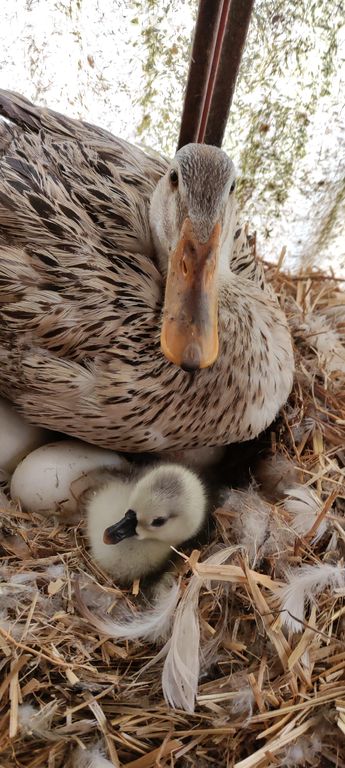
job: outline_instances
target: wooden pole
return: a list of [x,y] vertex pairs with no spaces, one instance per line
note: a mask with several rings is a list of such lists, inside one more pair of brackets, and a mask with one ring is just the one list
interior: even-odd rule
[[212,64],[223,0],[199,0],[198,12],[194,35],[182,116],[180,132],[178,143],[178,148],[190,142],[197,142],[200,124],[202,116],[209,76]]
[[217,73],[208,113],[207,125],[203,139],[207,144],[212,144],[220,147],[222,144],[235,89],[251,16],[254,0],[231,0],[223,42],[222,50],[217,69]]
[[227,26],[230,6],[230,0],[223,0],[216,37],[212,61],[206,88],[206,92],[199,129],[197,138],[197,142],[202,143],[205,141],[206,128],[208,124],[209,114],[216,84],[218,80],[218,70],[222,54],[224,38]]
[[206,143],[221,146],[227,122],[247,33],[254,0],[200,0],[195,30],[178,144],[178,148],[190,142]]

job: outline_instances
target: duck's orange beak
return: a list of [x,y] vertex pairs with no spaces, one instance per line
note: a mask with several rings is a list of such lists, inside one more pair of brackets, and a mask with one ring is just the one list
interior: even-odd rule
[[219,347],[218,334],[218,302],[217,279],[221,226],[217,221],[207,242],[201,243],[196,239],[190,219],[186,218],[182,227],[181,236],[175,251],[171,257],[166,285],[161,336],[161,348],[167,359],[185,370],[190,371],[208,367],[217,359]]

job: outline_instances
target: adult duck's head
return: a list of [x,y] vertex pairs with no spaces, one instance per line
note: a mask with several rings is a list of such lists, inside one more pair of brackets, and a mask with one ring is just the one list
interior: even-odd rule
[[235,219],[235,171],[233,163],[224,152],[216,147],[198,144],[188,144],[178,151],[167,172],[160,180],[152,196],[150,212],[150,224],[161,271],[166,279],[163,318],[161,332],[161,345],[164,355],[172,362],[184,369],[192,371],[210,366],[218,356],[218,276],[223,269],[229,271],[229,252]]

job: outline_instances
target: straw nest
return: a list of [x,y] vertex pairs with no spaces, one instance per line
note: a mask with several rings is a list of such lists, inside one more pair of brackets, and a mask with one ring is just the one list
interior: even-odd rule
[[[180,584],[176,593],[177,605],[168,634],[171,640],[160,655],[161,642],[115,640],[100,630],[92,616],[116,617],[123,608],[135,618],[144,608],[137,587],[123,593],[89,559],[83,526],[70,527],[7,507],[3,497],[0,546],[2,550],[0,624],[0,761],[2,768],[17,766],[36,768],[108,768],[113,765],[131,768],[207,766],[246,768],[277,766],[340,766],[345,764],[345,579],[342,565],[345,548],[344,503],[345,385],[345,352],[342,344],[345,327],[345,296],[337,279],[312,272],[293,277],[282,273],[278,267],[266,266],[290,321],[295,342],[297,369],[293,392],[277,423],[270,429],[271,454],[260,461],[249,489],[231,490],[232,476],[224,477],[223,505],[215,512],[216,528],[207,547],[181,560]],[[167,699],[180,702],[180,708],[169,708],[162,694],[162,669]]]

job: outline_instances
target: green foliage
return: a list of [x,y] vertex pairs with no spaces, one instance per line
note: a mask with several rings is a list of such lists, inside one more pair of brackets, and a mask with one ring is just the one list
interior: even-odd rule
[[[339,229],[343,224],[345,217],[345,178],[339,184],[334,198],[327,207],[325,214],[322,219],[322,225],[318,231],[316,241],[314,245],[314,250],[321,253],[327,245],[335,229]],[[345,266],[345,257],[341,257],[339,253],[338,265],[343,269]]]
[[197,5],[196,0],[148,0],[144,3],[140,0],[132,0],[131,5],[135,14],[131,21],[140,27],[141,35],[137,45],[143,58],[142,65],[143,74],[141,92],[138,101],[142,110],[142,119],[137,128],[138,135],[145,144],[153,146],[164,153],[173,154],[177,139],[183,99],[183,94],[188,66],[191,38],[192,22],[188,31],[185,25],[185,12],[192,20],[196,13]]
[[225,147],[236,156],[241,174],[239,193],[243,203],[248,201],[256,190],[256,199],[264,199],[269,216],[278,216],[294,182],[297,166],[306,153],[310,121],[322,99],[331,93],[332,79],[337,65],[338,35],[344,16],[343,3],[331,3],[327,0],[301,0],[297,3],[286,0],[281,0],[272,4],[271,0],[257,0],[251,25],[225,141]]

